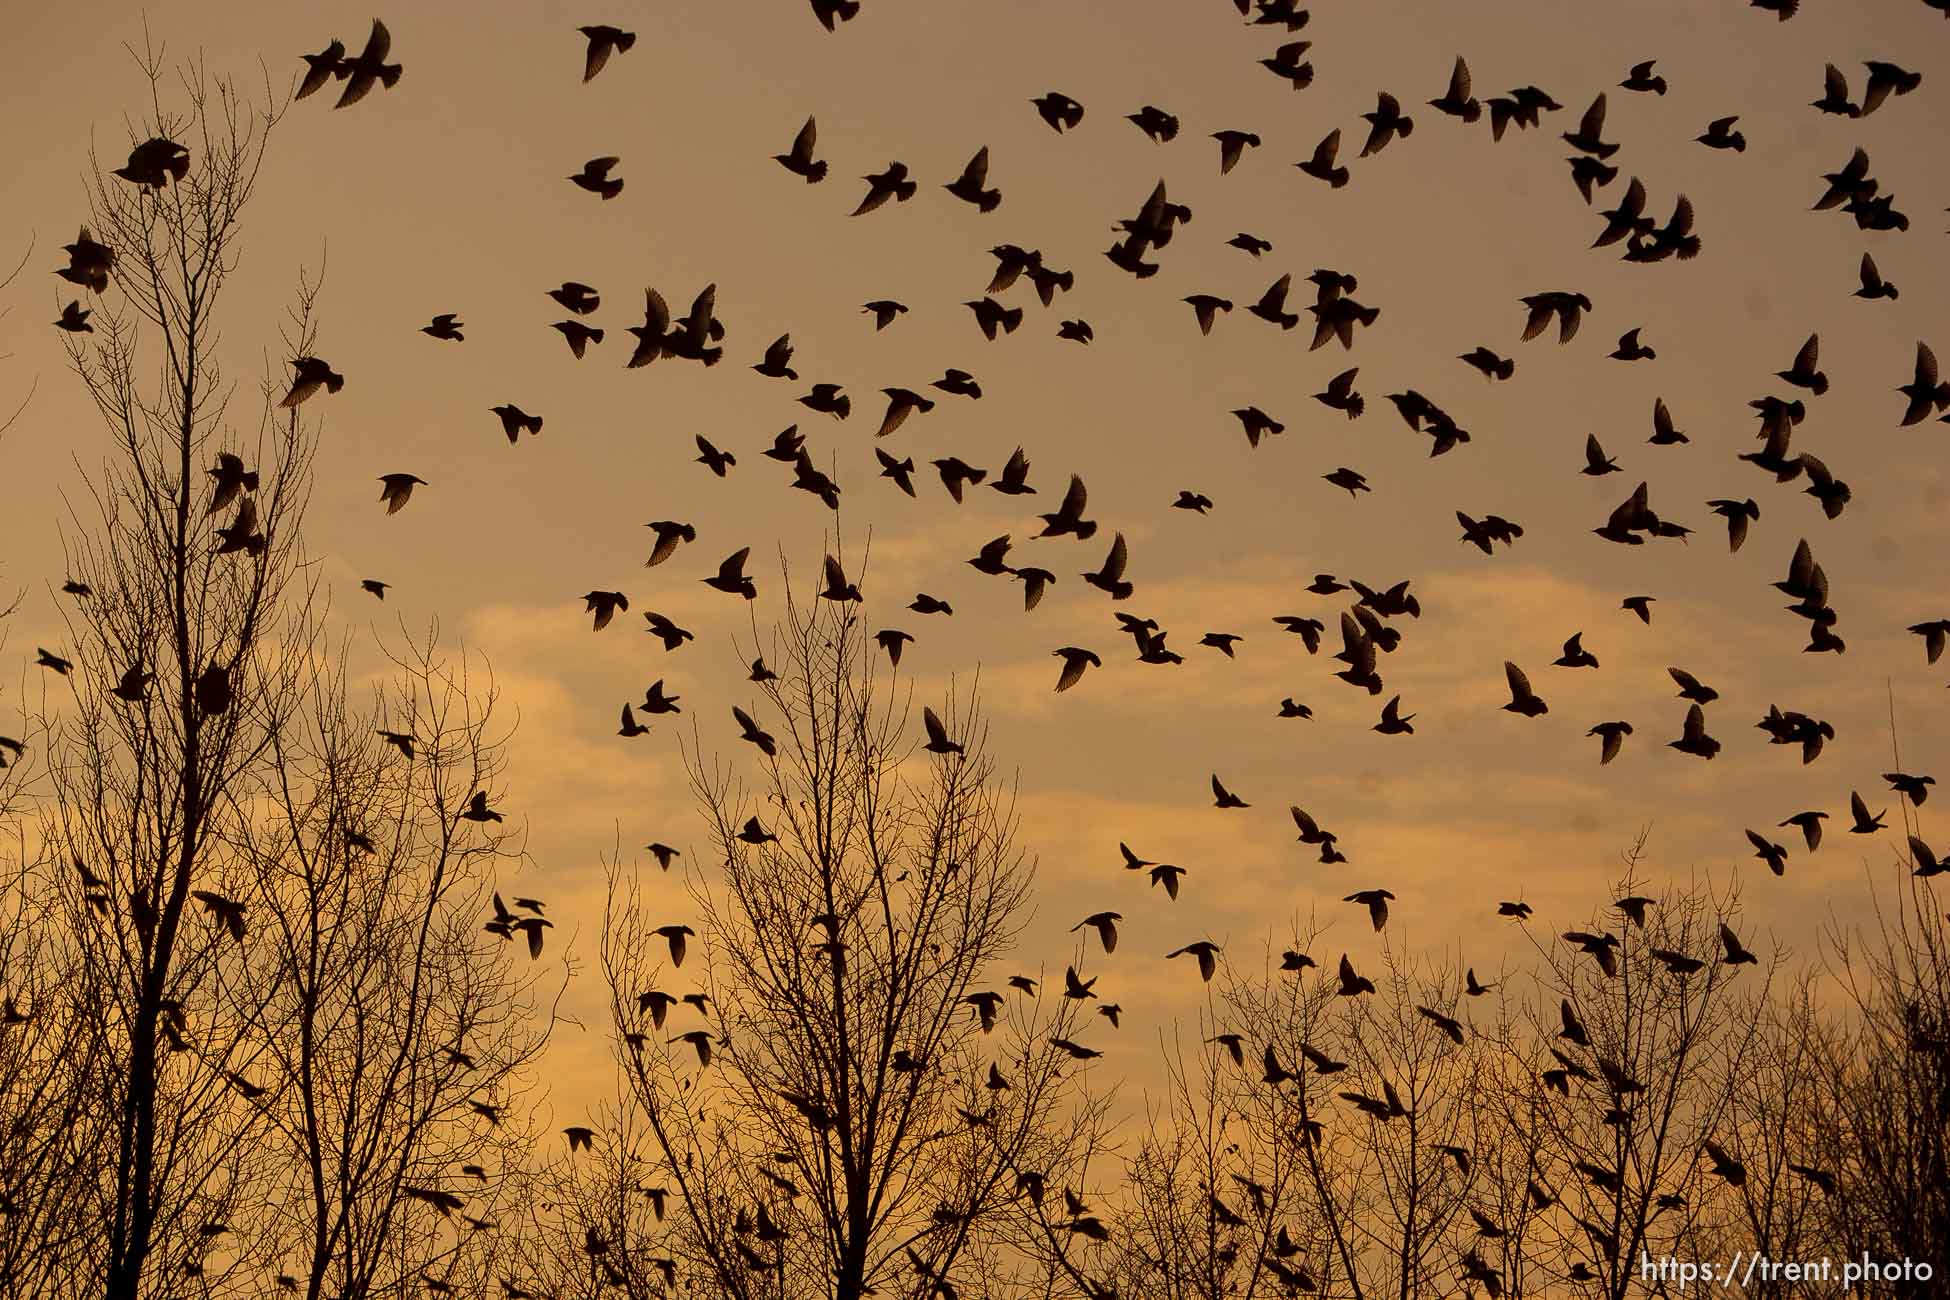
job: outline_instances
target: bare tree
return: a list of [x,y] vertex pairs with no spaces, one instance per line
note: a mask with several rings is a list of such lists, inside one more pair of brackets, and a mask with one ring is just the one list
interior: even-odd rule
[[1370,990],[1347,993],[1338,955],[1323,960],[1321,935],[1297,935],[1278,963],[1247,979],[1228,969],[1199,1027],[1206,1047],[1191,1069],[1168,1056],[1166,1123],[1156,1114],[1131,1166],[1131,1287],[1145,1294],[1207,1298],[1311,1292],[1361,1297],[1429,1295],[1449,1285],[1471,1235],[1457,1230],[1476,1179],[1469,1155],[1482,1146],[1481,1041],[1467,1024],[1455,976],[1420,967],[1386,945],[1379,966],[1352,976],[1372,982]]
[[601,1217],[569,1224],[563,1248],[584,1253],[598,1231],[612,1258],[665,1257],[690,1287],[723,1296],[925,1296],[972,1279],[1047,1278],[1051,1267],[1008,1244],[1030,1242],[1025,1213],[1098,1114],[1081,1092],[1085,1003],[1033,984],[997,988],[1026,912],[1034,868],[1017,844],[1011,800],[998,785],[975,701],[926,711],[933,753],[906,740],[907,715],[878,677],[857,605],[820,599],[803,606],[790,595],[767,657],[779,675],[756,685],[751,730],[764,730],[759,799],[692,742],[685,757],[716,870],[689,880],[693,916],[674,915],[615,867],[601,953],[624,1080]]
[[537,1004],[544,916],[525,935],[503,925],[499,939],[483,929],[495,913],[496,871],[519,861],[516,833],[461,818],[474,792],[494,792],[505,761],[492,684],[477,694],[465,670],[440,658],[431,635],[393,655],[396,676],[365,709],[348,706],[342,658],[313,679],[301,724],[272,737],[268,763],[250,775],[269,784],[245,794],[277,810],[276,815],[235,821],[233,852],[253,863],[265,887],[253,925],[269,934],[270,954],[250,976],[263,987],[249,1000],[265,1010],[228,1075],[241,1096],[264,1110],[279,1161],[254,1237],[259,1255],[306,1298],[419,1294],[422,1277],[445,1278],[467,1251],[492,1241],[466,1225],[488,1219],[531,1138],[532,1065],[545,1045],[554,1010]]
[[[1627,872],[1614,888],[1622,904],[1596,909],[1585,927],[1538,946],[1542,959],[1523,1020],[1504,1045],[1515,1068],[1506,1071],[1501,1117],[1513,1132],[1535,1131],[1543,1137],[1532,1172],[1502,1163],[1502,1203],[1511,1209],[1530,1199],[1522,1233],[1503,1241],[1505,1291],[1513,1295],[1543,1293],[1623,1298],[1657,1282],[1640,1274],[1647,1260],[1699,1258],[1704,1229],[1724,1220],[1724,1196],[1744,1173],[1746,1150],[1731,1108],[1733,1084],[1749,1069],[1759,1028],[1753,1009],[1766,1003],[1779,957],[1747,953],[1735,930],[1737,899],[1715,897],[1697,884],[1644,895],[1637,873],[1644,837],[1626,855]],[[1746,964],[1756,971],[1736,984]]]
[[[1941,1274],[1950,1251],[1950,928],[1933,887],[1935,850],[1925,859],[1914,842],[1901,857],[1894,889],[1877,889],[1871,876],[1875,923],[1861,933],[1837,923],[1830,927],[1821,964],[1829,986],[1838,990],[1837,1006],[1829,1017],[1801,1019],[1801,1046],[1820,1063],[1804,1162],[1833,1180],[1833,1194],[1818,1196],[1824,1239],[1846,1249],[1830,1252],[1880,1261],[1925,1261]],[[1868,1278],[1858,1294],[1890,1297],[1916,1293],[1905,1283]]]

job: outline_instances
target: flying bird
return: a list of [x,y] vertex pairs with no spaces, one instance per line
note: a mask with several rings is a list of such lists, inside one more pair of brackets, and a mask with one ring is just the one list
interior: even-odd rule
[[347,83],[334,109],[343,109],[359,102],[369,94],[375,83],[381,84],[388,90],[396,86],[403,72],[402,65],[385,63],[391,47],[391,36],[384,23],[375,18],[367,43],[359,55],[339,61],[332,74]]

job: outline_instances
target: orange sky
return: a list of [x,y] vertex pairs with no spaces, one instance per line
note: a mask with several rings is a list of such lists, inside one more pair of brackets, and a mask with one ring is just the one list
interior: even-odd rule
[[[1245,955],[1316,908],[1357,959],[1377,942],[1343,893],[1382,884],[1400,896],[1389,937],[1496,968],[1507,940],[1493,902],[1521,895],[1561,929],[1602,901],[1620,849],[1649,821],[1653,883],[1705,873],[1746,886],[1747,929],[1806,950],[1829,907],[1854,916],[1897,842],[1840,835],[1772,879],[1740,834],[1811,806],[1844,818],[1850,788],[1888,808],[1890,689],[1909,772],[1945,768],[1944,679],[1905,624],[1950,616],[1950,428],[1897,426],[1917,338],[1948,347],[1941,126],[1950,25],[1914,0],[1813,0],[1787,25],[1732,0],[1565,5],[1322,2],[1308,31],[1318,80],[1298,93],[1254,65],[1286,37],[1240,24],[1225,1],[866,3],[861,19],[827,37],[797,0],[636,8],[468,1],[388,13],[401,85],[337,113],[330,92],[296,105],[275,136],[223,318],[240,428],[300,268],[325,265],[321,351],[348,379],[329,399],[307,536],[331,576],[335,621],[444,631],[487,658],[521,719],[504,807],[527,821],[535,867],[520,881],[593,958],[608,846],[703,842],[668,722],[636,742],[615,738],[617,708],[661,675],[718,750],[741,761],[727,706],[743,700],[744,606],[697,584],[735,548],[752,546],[761,622],[778,612],[778,549],[809,579],[834,518],[759,452],[790,422],[840,480],[849,548],[872,532],[869,610],[919,638],[904,660],[923,697],[979,670],[998,759],[1020,773],[1025,835],[1041,862],[1039,917],[1021,964],[1062,970],[1086,911],[1121,910],[1127,931],[1103,987],[1132,1013],[1104,1065],[1147,1075],[1159,1018],[1192,1006],[1186,973],[1151,956],[1206,935]],[[47,323],[69,296],[49,271],[81,218],[87,147],[118,155],[145,88],[119,42],[141,42],[141,12],[125,5],[26,7],[0,56],[15,134],[0,255],[35,247],[0,327],[0,407],[38,386],[0,452],[5,590],[28,589],[6,646],[15,660],[58,634],[61,504],[107,445]],[[1602,224],[1569,183],[1559,134],[1607,87],[1621,176],[1642,175],[1662,220],[1681,190],[1697,205],[1703,257],[1639,267],[1586,248]],[[1345,603],[1301,590],[1320,571],[1383,585],[1411,577],[1425,611],[1381,670],[1416,718],[1413,738],[1374,734],[1377,705],[1269,622],[1286,613],[1334,619]],[[358,47],[372,15],[346,6],[267,7],[224,1],[150,10],[156,36],[248,81],[261,60],[279,86],[334,35]],[[1748,408],[1816,329],[1832,384],[1795,436],[1855,488],[1841,520],[1733,457],[1756,446]],[[1347,270],[1382,317],[1347,356],[1243,313],[1275,276]],[[645,284],[682,306],[709,280],[728,331],[725,365],[623,369]],[[1019,284],[1024,328],[991,345],[969,314],[1003,241],[1039,248],[1078,285],[1047,311]],[[1461,52],[1483,97],[1534,82],[1566,108],[1502,142],[1426,108]],[[878,477],[871,446],[882,386],[924,387],[950,365],[974,372],[987,396],[943,400],[883,444],[921,464],[918,502]],[[1848,653],[1814,656],[1772,583],[1804,535],[1829,573]],[[1101,253],[1161,176],[1195,215],[1140,284]],[[1809,205],[1858,143],[1914,228],[1872,235]],[[1826,60],[1861,84],[1864,58],[1923,70],[1922,89],[1855,123],[1814,112]],[[951,454],[994,472],[1021,443],[1040,495],[949,502],[925,462]],[[1589,536],[1640,477],[1694,538],[1625,549]],[[1722,692],[1708,719],[1727,749],[1710,765],[1666,750],[1684,715],[1665,666],[1683,665]],[[1573,345],[1519,341],[1524,293],[1581,289],[1596,306]],[[595,284],[609,340],[578,364],[549,327],[562,280]],[[1475,441],[1436,461],[1382,398],[1413,386],[1450,410]],[[961,563],[1000,533],[1059,581],[1032,615],[1014,585]],[[1769,702],[1831,720],[1839,737],[1810,768],[1753,729]],[[1073,471],[1088,481],[1097,540],[1027,542]],[[570,1069],[603,1049],[596,988],[571,992],[590,1027],[559,1039],[557,1111],[579,1105]],[[1400,96],[1417,128],[1373,160],[1354,159],[1378,88]],[[852,219],[862,176],[899,158],[916,171],[918,198]],[[1159,618],[1185,666],[1137,666],[1112,608]],[[1078,581],[1121,529],[1138,593],[1119,607]],[[1190,868],[1177,905],[1117,868],[1117,841]],[[1453,510],[1514,518],[1527,535],[1490,559],[1458,542]],[[812,113],[832,176],[810,187],[771,161]],[[1003,205],[984,216],[940,190],[984,144]],[[583,86],[581,23],[631,26],[639,43]],[[1291,167],[1338,124],[1354,181],[1334,192]],[[1351,863],[1327,869],[1291,840],[1290,801],[1336,830]],[[1522,663],[1552,711],[1534,722],[1502,713],[1504,658]],[[1736,557],[1704,501],[1753,495],[1763,516]],[[562,179],[598,154],[620,155],[624,193],[606,204]],[[1370,411],[1353,424],[1308,397],[1352,363]],[[689,520],[700,540],[649,572],[647,520]],[[1082,127],[1059,138],[1026,101],[1057,88],[1085,103]],[[1058,698],[1054,646],[1093,647],[1107,665]],[[815,380],[845,384],[856,414],[838,424],[793,402]],[[509,401],[546,418],[544,435],[510,449],[488,407]],[[1709,119],[1737,112],[1751,147],[1739,156],[1692,144]],[[1153,103],[1183,119],[1178,141],[1156,146],[1120,118]],[[1897,303],[1851,299],[1865,248],[1904,292]],[[1254,129],[1265,143],[1222,179],[1211,131]],[[623,589],[633,610],[592,636],[580,592]],[[374,478],[398,470],[428,480],[400,515],[385,517]],[[670,656],[640,631],[643,610],[667,613],[699,638]],[[1480,344],[1517,360],[1515,379],[1493,386],[1454,358]],[[1618,762],[1600,770],[1591,724],[1620,717],[1638,728]],[[1252,403],[1288,425],[1254,452],[1227,411]],[[1663,99],[1617,89],[1630,64],[1654,56],[1672,88]],[[1238,301],[1205,339],[1180,298],[1201,291]],[[1691,446],[1647,447],[1654,396],[1665,397]],[[798,385],[748,369],[790,330]],[[698,432],[740,457],[722,483],[691,461]],[[1576,473],[1593,431],[1626,472],[1594,481]],[[1575,673],[1546,666],[1577,630],[1604,667]],[[1660,356],[1627,366],[1604,355],[1635,325]],[[437,344],[415,330],[446,310],[465,320],[465,344]],[[914,310],[877,334],[859,304],[884,296]],[[1346,464],[1376,488],[1355,502],[1318,477]],[[1254,807],[1216,812],[1206,782],[1214,770]],[[1195,645],[1205,630],[1242,633],[1237,662]],[[1058,321],[1081,316],[1096,330],[1089,348],[1055,338]],[[1181,487],[1217,502],[1207,518],[1166,508]],[[952,602],[952,619],[902,608],[921,589]],[[1223,243],[1240,230],[1274,242],[1258,262]],[[1656,595],[1651,627],[1617,608],[1632,593]],[[1273,718],[1286,694],[1314,707],[1311,723]],[[395,584],[384,607],[356,590],[361,576]]]

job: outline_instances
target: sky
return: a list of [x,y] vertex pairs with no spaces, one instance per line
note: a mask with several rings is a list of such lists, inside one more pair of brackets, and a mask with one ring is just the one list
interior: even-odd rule
[[[614,736],[619,706],[661,676],[715,753],[745,764],[728,709],[750,698],[738,642],[780,613],[779,556],[808,582],[836,527],[852,557],[870,540],[869,619],[914,634],[901,666],[922,701],[979,678],[993,753],[1018,786],[1024,844],[1040,863],[1035,917],[1018,964],[1061,974],[1083,914],[1120,910],[1126,933],[1104,986],[1130,1011],[1105,1066],[1150,1077],[1158,1028],[1199,1001],[1180,966],[1147,957],[1208,936],[1247,960],[1315,914],[1358,960],[1379,943],[1345,893],[1383,885],[1398,895],[1390,940],[1481,971],[1533,958],[1494,906],[1521,897],[1562,930],[1606,903],[1622,850],[1649,825],[1646,880],[1739,885],[1748,934],[1811,955],[1825,918],[1858,919],[1895,866],[1896,838],[1832,835],[1813,856],[1777,821],[1807,807],[1844,821],[1850,789],[1891,812],[1891,714],[1907,772],[1945,767],[1948,660],[1931,669],[1907,624],[1950,616],[1950,427],[1897,427],[1917,342],[1941,330],[1950,183],[1939,142],[1950,24],[1916,0],[1808,0],[1788,24],[1733,0],[1574,5],[1321,0],[1306,32],[1317,79],[1300,92],[1255,65],[1288,37],[1241,23],[1227,0],[865,2],[861,18],[828,36],[798,0],[653,6],[420,0],[387,15],[402,81],[341,112],[330,91],[294,105],[274,133],[224,309],[224,363],[245,385],[230,419],[250,429],[256,376],[283,370],[276,330],[301,272],[323,275],[321,352],[348,380],[327,399],[306,537],[332,588],[334,626],[398,637],[437,622],[449,647],[485,658],[519,722],[503,806],[530,832],[520,891],[542,897],[587,971],[599,938],[605,852],[654,872],[643,843],[704,844],[670,722],[633,741]],[[0,262],[32,254],[0,306],[0,407],[28,406],[0,445],[0,590],[25,594],[4,649],[22,663],[55,635],[65,508],[108,444],[49,324],[69,296],[50,272],[86,211],[81,177],[92,144],[113,166],[147,90],[123,43],[142,43],[144,10],[114,4],[29,7],[11,18],[0,93],[18,132],[0,230]],[[282,95],[328,39],[364,43],[367,9],[182,0],[145,13],[167,50]],[[1317,572],[1383,587],[1410,578],[1423,609],[1381,668],[1416,734],[1373,733],[1380,701],[1330,677],[1340,598],[1305,592]],[[1347,353],[1244,313],[1273,279],[1345,270],[1380,316]],[[1841,519],[1734,457],[1758,446],[1748,400],[1771,392],[1808,400],[1795,440],[1854,486]],[[725,364],[623,368],[647,285],[680,310],[709,281],[727,332]],[[1587,247],[1634,174],[1662,220],[1683,192],[1698,210],[1699,259],[1643,267]],[[1077,284],[1046,311],[1024,281],[1003,298],[1026,312],[1019,332],[988,343],[971,315],[1004,241],[1038,249]],[[1463,54],[1482,98],[1534,83],[1565,107],[1501,141],[1425,107]],[[575,1112],[606,1047],[595,975],[585,974],[548,1064],[558,1113]],[[1803,654],[1807,629],[1773,588],[1803,536],[1828,572],[1846,654]],[[1194,214],[1141,283],[1102,256],[1160,178]],[[1859,144],[1913,227],[1871,234],[1812,201]],[[1602,90],[1621,177],[1588,209],[1569,180],[1561,136]],[[1811,109],[1831,61],[1860,93],[1866,59],[1922,70],[1922,87],[1853,122]],[[1639,480],[1692,537],[1626,548],[1589,535]],[[920,464],[915,501],[877,475],[873,438],[886,385],[941,398],[882,444]],[[1002,533],[1058,579],[1038,609],[962,562]],[[1719,690],[1708,721],[1726,749],[1710,764],[1669,751],[1686,710],[1664,669],[1676,664]],[[843,489],[837,518],[758,453],[794,422]],[[1021,445],[1036,497],[971,488],[958,508],[926,467],[948,454],[994,472]],[[1474,441],[1436,460],[1383,398],[1412,386],[1450,411]],[[598,287],[606,341],[575,361],[545,292],[569,279]],[[1519,341],[1527,293],[1579,290],[1594,304],[1574,342]],[[1753,728],[1770,703],[1830,720],[1838,736],[1812,766]],[[1097,539],[1029,541],[1073,472],[1087,480]],[[865,175],[899,158],[921,184],[915,200],[853,218]],[[985,215],[941,191],[983,145],[1003,203]],[[1182,667],[1139,666],[1115,609],[1159,619]],[[1119,868],[1118,842],[1189,869],[1177,904]],[[810,186],[772,162],[811,114],[831,176]],[[1363,114],[1388,89],[1416,129],[1362,161]],[[696,582],[745,545],[762,594],[753,610]],[[1460,542],[1454,511],[1514,519],[1525,536],[1488,558]],[[583,23],[632,28],[638,43],[582,85]],[[1122,531],[1135,595],[1118,605],[1080,582]],[[1336,191],[1292,167],[1338,126],[1353,181]],[[1293,839],[1289,802],[1336,831],[1350,863],[1326,868]],[[1774,379],[1815,331],[1832,390],[1818,399]],[[1551,711],[1535,721],[1503,713],[1505,659],[1522,664]],[[1752,496],[1762,515],[1737,555],[1705,502]],[[1352,423],[1310,398],[1352,364],[1369,410]],[[651,519],[690,521],[699,541],[649,571]],[[1057,136],[1028,102],[1058,89],[1086,105],[1081,127]],[[1059,697],[1053,648],[1093,648],[1105,666]],[[837,423],[794,402],[815,381],[844,384],[855,414]],[[626,188],[605,202],[564,178],[608,154]],[[1270,621],[1286,613],[1324,619],[1330,643],[1314,658]],[[1179,138],[1156,145],[1122,118],[1151,103],[1182,119]],[[1601,769],[1588,727],[1615,718],[1636,726],[1619,760]],[[1864,250],[1903,292],[1895,302],[1851,298]],[[621,589],[632,611],[593,635],[581,592]],[[1222,177],[1212,131],[1254,130],[1264,143]],[[427,480],[400,514],[385,516],[375,478],[401,471]],[[510,401],[546,421],[511,449],[489,408]],[[1492,384],[1456,358],[1481,345],[1517,362],[1513,379]],[[1287,424],[1253,450],[1229,411],[1252,404]],[[1709,120],[1738,113],[1744,154],[1694,144]],[[639,630],[652,609],[697,633],[673,654]],[[1664,398],[1690,445],[1648,447],[1653,400]],[[1747,826],[1790,846],[1783,879],[1750,857]],[[1236,301],[1205,338],[1181,298],[1198,292]],[[790,331],[797,384],[748,368]],[[693,462],[698,433],[740,458],[724,482]],[[979,403],[927,389],[950,365],[978,376]],[[1596,433],[1623,473],[1581,477],[1585,435]],[[1671,85],[1662,97],[1617,88],[1648,57]],[[1605,355],[1634,326],[1658,358],[1626,365]],[[913,310],[877,333],[860,304],[891,296]],[[415,332],[440,311],[466,322],[459,346]],[[1346,464],[1375,488],[1355,501],[1320,478]],[[1548,666],[1577,631],[1600,670]],[[1235,660],[1196,644],[1208,630],[1241,634]],[[950,602],[952,618],[903,608],[921,590]],[[1181,488],[1212,498],[1207,516],[1168,508]],[[1214,810],[1213,773],[1253,806]],[[1225,244],[1239,231],[1273,242],[1259,260]],[[1618,607],[1632,594],[1656,596],[1650,626]],[[1312,706],[1311,722],[1274,717],[1285,695]],[[1055,336],[1074,317],[1094,328],[1089,346]],[[362,577],[393,584],[383,607],[357,589]],[[9,697],[37,670],[7,668]]]

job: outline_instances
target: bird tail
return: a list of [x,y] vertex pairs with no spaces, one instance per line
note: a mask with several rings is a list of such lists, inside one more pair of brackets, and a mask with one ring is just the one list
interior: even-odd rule
[[528,432],[532,435],[538,435],[541,431],[543,427],[543,418],[539,416],[535,416],[524,422]]
[[1399,136],[1404,139],[1412,135],[1414,127],[1414,121],[1407,117],[1401,117],[1397,123],[1396,130]]
[[1079,540],[1088,540],[1097,532],[1097,523],[1093,521],[1081,521],[1075,526],[1074,533]]
[[[1702,246],[1702,242],[1699,236],[1688,236],[1676,242],[1675,249],[1679,260],[1690,260],[1698,255]],[[1817,392],[1825,391],[1826,385],[1824,380]]]
[[820,160],[811,164],[807,170],[806,177],[808,184],[822,181],[826,176],[828,171],[828,163],[824,160]]
[[[842,420],[850,417],[851,405],[850,397],[843,395],[836,400],[835,409]],[[1021,313],[1018,309],[1018,318]]]
[[984,193],[978,203],[978,210],[984,214],[993,211],[999,206],[1001,198],[999,190],[991,190]]
[[1365,409],[1365,398],[1358,394],[1351,397],[1346,409],[1347,416],[1350,420],[1358,418],[1362,415]]
[[632,49],[636,41],[636,34],[632,32],[622,32],[617,35],[614,41],[614,48],[621,52],[627,52]]
[[403,73],[403,65],[396,64],[382,67],[377,75],[385,88],[390,89],[397,85]]

